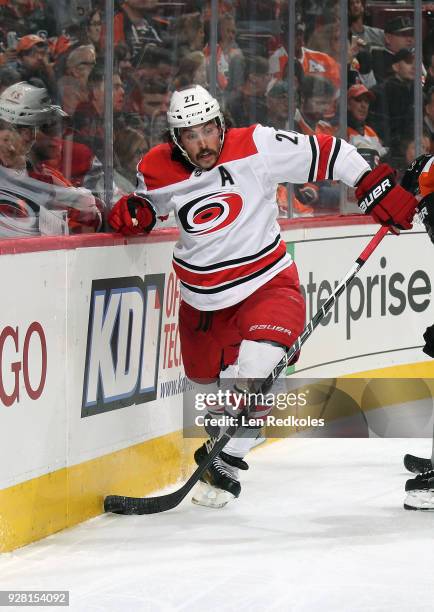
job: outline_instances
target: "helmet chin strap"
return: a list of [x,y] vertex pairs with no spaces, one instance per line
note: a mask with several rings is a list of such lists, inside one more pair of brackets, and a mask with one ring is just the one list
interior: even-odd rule
[[[180,150],[185,159],[192,165],[198,169],[205,170],[200,166],[192,161],[187,152],[181,144],[176,135],[177,129],[173,127],[170,131],[171,136],[174,143]],[[216,117],[215,119],[216,123],[221,130],[220,137],[220,145],[218,155],[219,157],[223,147],[225,136],[225,125],[223,117]],[[180,130],[181,128],[177,128]]]

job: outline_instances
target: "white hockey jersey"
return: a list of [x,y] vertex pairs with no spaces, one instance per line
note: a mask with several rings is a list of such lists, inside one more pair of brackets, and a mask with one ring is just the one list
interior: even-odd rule
[[197,170],[190,171],[181,163],[172,159],[172,147],[168,144],[159,145],[147,153],[138,165],[138,186],[136,193],[147,198],[154,208],[157,216],[164,216],[173,211],[180,230],[180,238],[174,249],[173,266],[180,280],[182,298],[195,308],[206,311],[221,309],[240,302],[293,262],[281,238],[276,200],[277,183],[286,182],[301,183],[326,179],[340,179],[351,187],[369,167],[352,145],[330,136],[309,136],[256,125],[246,128],[233,128],[228,130],[218,162],[210,171]]

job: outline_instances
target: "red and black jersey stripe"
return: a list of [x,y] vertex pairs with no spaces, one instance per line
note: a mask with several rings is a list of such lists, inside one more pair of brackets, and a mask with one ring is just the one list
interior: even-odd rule
[[327,179],[334,180],[334,168],[337,156],[341,147],[341,140],[337,138],[327,135],[310,135],[309,140],[312,152],[312,160],[309,172],[308,182],[312,182]]
[[286,255],[286,245],[278,236],[272,243],[253,255],[206,266],[198,266],[186,263],[177,258],[173,258],[173,266],[183,286],[196,293],[217,293],[246,282],[261,275],[270,269]]

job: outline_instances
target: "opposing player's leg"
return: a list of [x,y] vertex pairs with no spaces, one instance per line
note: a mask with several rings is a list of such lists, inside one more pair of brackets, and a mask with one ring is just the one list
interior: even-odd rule
[[431,458],[427,458],[411,455],[413,454],[406,454],[403,460],[405,468],[409,471],[416,474],[420,474],[432,470],[434,467],[434,423],[433,425],[432,448]]

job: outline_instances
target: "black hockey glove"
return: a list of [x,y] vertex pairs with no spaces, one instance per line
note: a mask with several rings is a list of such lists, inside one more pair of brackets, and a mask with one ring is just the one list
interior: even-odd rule
[[[401,186],[408,191],[416,195],[421,194],[420,177],[427,163],[433,156],[432,154],[423,154],[416,158],[410,165],[405,172],[401,180]],[[417,209],[419,218],[424,224],[429,237],[434,244],[434,193],[428,193],[419,203]],[[430,188],[428,184],[428,190]]]
[[404,173],[401,179],[401,186],[407,191],[416,195],[420,193],[419,178],[422,171],[426,164],[432,156],[432,154],[423,154],[416,158],[408,167]]
[[424,224],[429,237],[434,245],[434,192],[433,192],[423,198],[420,202],[418,206],[418,214],[420,219]]
[[434,324],[429,327],[426,330],[423,336],[423,340],[424,339],[426,343],[423,349],[423,352],[427,354],[429,356],[433,358],[434,358]]

